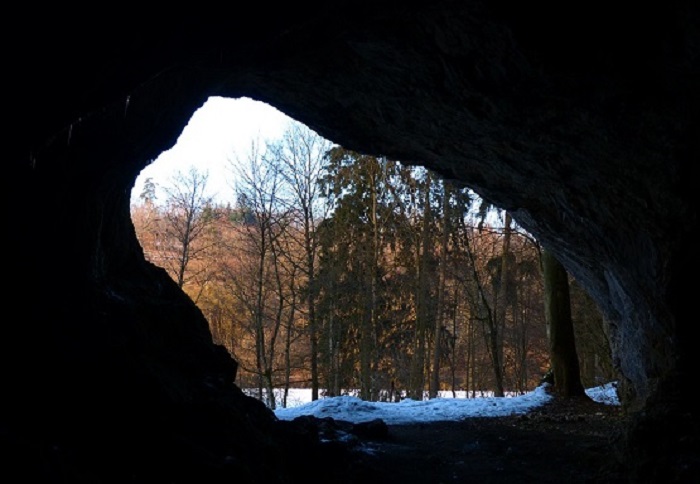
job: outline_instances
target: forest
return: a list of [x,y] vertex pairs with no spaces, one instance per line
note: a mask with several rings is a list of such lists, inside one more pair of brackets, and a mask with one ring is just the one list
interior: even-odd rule
[[[552,358],[545,301],[544,259],[548,256],[537,241],[514,222],[510,215],[469,190],[423,167],[410,166],[394,160],[357,153],[327,141],[303,125],[291,123],[282,138],[252,145],[249,152],[231,162],[238,174],[228,202],[222,204],[206,194],[208,176],[195,168],[180,173],[161,188],[165,196],[157,196],[158,183],[150,178],[131,209],[134,227],[146,259],[165,270],[206,316],[215,343],[224,346],[239,365],[236,384],[274,409],[286,405],[290,388],[311,388],[312,398],[352,394],[371,401],[435,398],[440,391],[466,391],[469,396],[521,394],[536,388],[550,369]],[[601,312],[573,278],[566,276],[581,382],[588,387],[615,379]]]

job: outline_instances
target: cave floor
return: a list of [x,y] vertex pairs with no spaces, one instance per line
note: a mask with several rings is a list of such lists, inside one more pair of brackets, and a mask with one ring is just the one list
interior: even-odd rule
[[456,422],[442,422],[408,425],[390,425],[388,435],[382,439],[365,440],[355,447],[352,458],[342,474],[342,481],[349,483],[428,483],[432,484],[462,482],[487,483],[628,483],[613,445],[620,434],[624,419],[620,407],[603,404],[584,399],[567,400],[556,400],[529,414],[505,417],[471,418]]

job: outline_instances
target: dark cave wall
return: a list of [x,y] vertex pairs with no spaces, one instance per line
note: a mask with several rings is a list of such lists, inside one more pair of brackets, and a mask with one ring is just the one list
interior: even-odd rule
[[[580,283],[588,289],[609,318],[615,360],[622,374],[624,404],[664,423],[669,414],[696,417],[686,382],[698,369],[690,351],[692,297],[682,275],[697,266],[691,236],[697,225],[697,207],[692,190],[698,156],[698,9],[689,3],[668,3],[662,12],[650,7],[610,10],[601,18],[594,2],[579,12],[527,9],[505,2],[426,2],[422,8],[385,2],[341,2],[333,7],[279,11],[256,5],[266,15],[245,17],[179,14],[169,23],[143,17],[136,22],[117,16],[112,23],[64,21],[34,24],[52,40],[26,51],[15,50],[10,57],[11,120],[9,194],[20,206],[8,212],[11,302],[34,296],[18,319],[4,328],[3,372],[10,397],[4,402],[15,416],[10,432],[77,446],[106,435],[151,431],[153,442],[196,440],[212,424],[190,417],[208,409],[231,409],[246,417],[229,424],[258,449],[267,448],[270,413],[241,397],[232,382],[236,364],[212,344],[205,320],[165,274],[144,262],[129,219],[129,192],[140,169],[173,144],[191,115],[210,95],[248,96],[267,102],[346,147],[424,165],[463,182],[504,209],[560,258]],[[669,441],[692,428],[683,416],[668,434]],[[48,411],[26,412],[48,396],[52,402]],[[107,414],[119,416],[105,430],[96,424]],[[544,20],[554,11],[562,22]]]
[[274,105],[333,140],[360,151],[370,151],[434,168],[448,177],[458,179],[512,213],[516,220],[559,256],[572,274],[589,289],[608,316],[617,364],[624,375],[624,399],[631,409],[640,409],[660,385],[676,381],[683,347],[675,335],[681,299],[669,299],[666,284],[690,254],[678,250],[698,216],[690,198],[697,120],[697,68],[693,69],[697,36],[686,10],[607,10],[603,20],[592,10],[560,12],[567,26],[546,19],[545,10],[505,10],[472,4],[444,12],[438,7],[379,14],[350,29],[338,28],[301,54],[285,44],[291,53],[273,65],[267,64],[232,74],[220,92],[233,95],[241,90]]

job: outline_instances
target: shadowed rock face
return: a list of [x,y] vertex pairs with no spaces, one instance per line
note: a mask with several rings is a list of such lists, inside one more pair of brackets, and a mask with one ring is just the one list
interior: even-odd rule
[[[516,221],[552,250],[607,314],[613,356],[621,374],[623,403],[636,417],[625,442],[638,476],[677,475],[697,448],[697,408],[690,397],[699,361],[691,353],[695,309],[687,278],[697,274],[697,251],[691,251],[691,236],[697,229],[697,204],[692,189],[700,156],[698,8],[689,2],[666,2],[661,10],[638,6],[615,10],[604,4],[518,6],[521,2],[424,2],[423,7],[359,1],[320,8],[258,5],[246,16],[213,11],[173,15],[172,21],[119,14],[104,19],[34,20],[21,31],[42,40],[18,47],[5,59],[11,172],[4,178],[12,197],[5,214],[11,311],[4,324],[2,436],[16,464],[29,466],[37,476],[111,476],[115,481],[146,478],[168,466],[174,482],[192,469],[216,477],[244,474],[261,461],[273,480],[290,474],[272,414],[233,386],[236,365],[222,348],[213,345],[205,319],[162,271],[145,262],[129,218],[129,192],[140,170],[173,144],[193,113],[209,96],[250,97],[265,101],[347,148],[423,165],[461,182],[512,214]],[[654,455],[646,437],[662,429],[664,456]]]

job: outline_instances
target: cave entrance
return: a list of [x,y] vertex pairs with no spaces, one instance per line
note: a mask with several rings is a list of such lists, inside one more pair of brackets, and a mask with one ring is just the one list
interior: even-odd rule
[[[373,401],[396,402],[406,398],[417,400],[436,396],[491,395],[496,387],[516,396],[535,389],[548,368],[549,358],[538,244],[502,211],[485,203],[470,189],[453,184],[422,167],[404,166],[399,162],[345,150],[269,106],[249,99],[212,98],[195,113],[176,144],[141,173],[132,192],[132,219],[146,259],[162,267],[203,312],[215,342],[225,347],[239,364],[237,385],[274,408],[298,404],[298,390],[308,390],[306,399],[350,395]],[[601,315],[584,291],[573,285],[574,315],[580,323],[579,344],[583,383],[591,387],[613,380]],[[490,351],[494,344],[500,349],[501,373],[496,375]],[[497,328],[498,341],[488,339]]]

